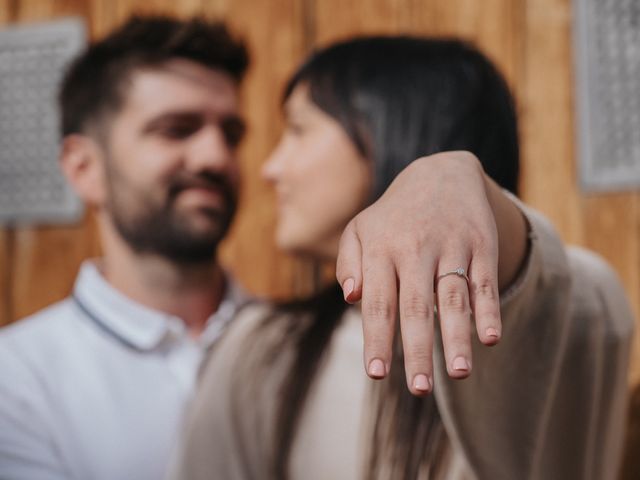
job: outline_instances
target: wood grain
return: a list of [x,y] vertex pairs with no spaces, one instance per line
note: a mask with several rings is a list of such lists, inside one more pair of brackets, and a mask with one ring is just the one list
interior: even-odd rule
[[434,0],[427,2],[413,0],[408,3],[405,27],[412,33],[431,36],[461,38],[471,42],[477,46],[495,63],[505,76],[509,84],[513,87],[521,39],[518,16],[521,2],[514,0],[489,0],[481,2],[470,0]]
[[240,210],[233,230],[222,250],[222,259],[249,290],[260,295],[282,298],[309,293],[314,286],[309,263],[293,260],[278,251],[274,244],[275,205],[272,189],[261,177],[261,167],[282,133],[281,94],[285,82],[305,53],[305,41],[303,33],[303,6],[301,0],[276,0],[268,2],[257,2],[250,0],[233,0],[224,5],[218,4],[212,14],[224,15],[231,25],[249,44],[252,54],[252,65],[242,91],[243,112],[249,124],[248,136],[240,152],[243,181]]
[[583,244],[584,238],[584,225],[581,198],[576,179],[572,68],[573,60],[570,40],[571,14],[569,0],[541,0],[536,2],[526,2],[523,49],[524,61],[519,75],[518,88],[521,105],[520,111],[522,140],[522,195],[525,200],[548,216],[557,227],[566,241]]

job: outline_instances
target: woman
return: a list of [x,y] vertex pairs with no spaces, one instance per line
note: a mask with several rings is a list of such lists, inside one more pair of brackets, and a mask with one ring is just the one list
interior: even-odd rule
[[[487,179],[480,180],[478,192],[451,182],[456,170],[436,155],[409,166],[411,159],[445,150],[469,150],[478,156],[487,175],[509,192],[517,192],[518,150],[515,114],[504,80],[481,54],[460,42],[406,38],[363,38],[334,45],[311,56],[290,81],[285,92],[286,132],[263,171],[278,193],[277,243],[290,253],[335,261],[342,231],[353,216],[380,197],[398,175],[418,175],[416,168],[434,168],[424,179],[441,214],[430,228],[437,230],[451,219],[443,198],[489,204],[498,233],[501,324],[477,325],[479,341],[468,344],[463,337],[469,337],[468,304],[478,292],[470,256],[461,255],[458,263],[418,266],[417,271],[433,272],[424,282],[429,292],[435,288],[439,320],[432,356],[427,311],[422,325],[403,320],[390,363],[384,353],[364,360],[370,377],[386,379],[371,381],[361,374],[362,326],[360,309],[346,305],[338,284],[311,299],[288,305],[250,307],[238,317],[208,361],[175,472],[175,478],[264,479],[430,479],[611,478],[617,467],[626,389],[626,370],[632,318],[616,277],[603,262],[588,252],[565,248],[547,222]],[[439,243],[438,248],[464,250],[457,237]],[[361,286],[341,280],[347,297]]]

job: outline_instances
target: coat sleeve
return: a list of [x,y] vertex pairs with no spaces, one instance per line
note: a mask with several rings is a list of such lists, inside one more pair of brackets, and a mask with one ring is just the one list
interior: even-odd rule
[[444,364],[441,337],[436,343],[435,393],[446,430],[455,449],[463,454],[477,479],[604,479],[615,478],[620,458],[627,390],[627,373],[633,318],[619,281],[608,265],[594,254],[582,250],[566,249],[551,225],[539,214],[519,204],[529,222],[531,243],[526,263],[514,285],[500,297],[503,332],[501,342],[493,347],[485,347],[473,338],[473,373],[468,379],[457,381],[449,378]]

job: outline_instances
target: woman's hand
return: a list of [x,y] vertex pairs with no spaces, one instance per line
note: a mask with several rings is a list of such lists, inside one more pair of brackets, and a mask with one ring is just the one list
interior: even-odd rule
[[434,306],[437,307],[448,374],[454,378],[466,378],[472,371],[471,341],[472,317],[480,341],[486,345],[495,345],[501,338],[499,289],[514,279],[526,251],[526,229],[523,217],[515,206],[484,173],[477,158],[468,152],[446,152],[418,159],[401,172],[381,198],[353,219],[343,233],[337,265],[337,278],[343,288],[346,301],[353,302],[362,299],[365,368],[370,377],[383,378],[389,373],[396,316],[399,307],[407,383],[413,394],[424,395],[433,389]]

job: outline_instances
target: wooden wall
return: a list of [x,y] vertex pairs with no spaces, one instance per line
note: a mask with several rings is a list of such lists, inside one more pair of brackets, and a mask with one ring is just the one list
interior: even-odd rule
[[[278,101],[283,81],[311,47],[360,33],[407,33],[459,36],[476,42],[498,65],[505,74],[518,102],[523,150],[522,197],[551,218],[567,241],[592,248],[609,260],[621,276],[636,313],[640,313],[639,198],[637,192],[590,195],[581,194],[576,179],[570,0],[135,0],[0,0],[0,23],[47,20],[66,15],[83,15],[93,37],[101,36],[133,12],[160,12],[186,16],[200,13],[223,17],[250,42],[254,63],[244,89],[244,109],[250,125],[249,137],[242,150],[245,189],[242,199],[242,209],[232,236],[224,248],[224,259],[250,291],[263,295],[284,296],[309,289],[314,268],[285,258],[276,252],[272,243],[273,211],[269,189],[259,177],[260,165],[275,142],[281,126]],[[67,228],[22,228],[0,231],[0,325],[10,323],[68,294],[80,260],[99,252],[95,229],[89,217],[81,225]],[[640,350],[636,346],[629,384],[640,383]]]

